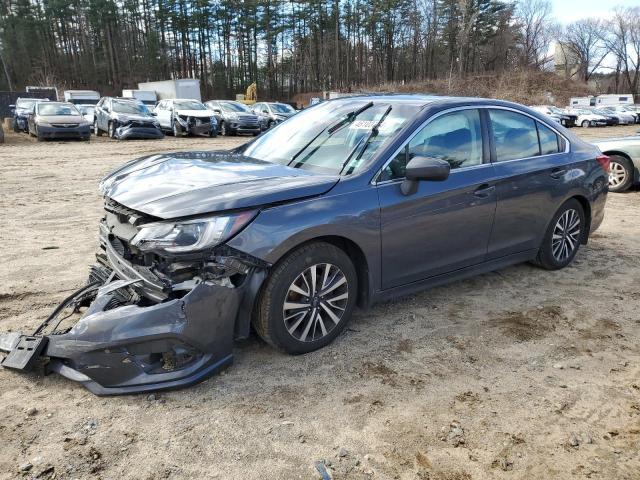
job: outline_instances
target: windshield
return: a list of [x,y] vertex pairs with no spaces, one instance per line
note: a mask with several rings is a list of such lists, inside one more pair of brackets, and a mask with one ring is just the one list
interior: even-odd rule
[[37,106],[38,114],[44,116],[64,116],[81,115],[78,111],[75,106],[69,103],[62,104],[58,103],[51,103],[45,102],[43,103],[38,103]]
[[296,111],[289,105],[287,104],[273,103],[270,105],[273,111],[277,112],[278,113],[291,113]]
[[32,109],[37,100],[35,99],[18,99],[16,102],[16,108],[28,109]]
[[197,101],[193,100],[187,100],[183,101],[174,101],[174,106],[176,109],[191,110],[207,110],[207,108],[201,103]]
[[112,109],[114,112],[126,114],[135,114],[146,115],[148,111],[142,104],[132,101],[112,100]]
[[228,102],[221,102],[220,104],[222,109],[227,112],[245,112],[250,113],[250,110],[246,105],[238,103]]
[[[347,101],[332,101],[319,104],[299,113],[270,130],[250,144],[244,151],[244,155],[258,159],[322,173],[337,174],[343,171],[351,173],[360,171],[381,147],[389,142],[406,123],[418,113],[420,106],[395,102],[372,103],[364,99],[351,99]],[[339,129],[334,127],[345,119],[349,113],[365,107],[370,103],[370,107],[365,109]],[[382,119],[377,135],[372,135],[368,140],[373,128]],[[350,163],[348,169],[344,166],[348,159]]]

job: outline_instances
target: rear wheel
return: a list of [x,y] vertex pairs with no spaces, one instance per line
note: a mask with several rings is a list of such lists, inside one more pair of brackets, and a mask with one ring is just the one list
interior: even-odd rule
[[616,193],[626,191],[631,186],[633,179],[633,167],[631,161],[627,158],[617,155],[610,155],[609,184],[609,191]]
[[328,243],[320,242],[306,245],[292,252],[277,265],[266,282],[256,307],[253,320],[256,331],[266,342],[279,349],[291,354],[301,354],[310,352],[325,346],[338,336],[345,327],[351,316],[356,301],[357,285],[357,277],[354,265],[344,251]]
[[586,225],[584,210],[580,203],[574,199],[570,199],[561,206],[554,216],[546,232],[536,260],[537,265],[548,270],[555,270],[563,268],[570,264],[577,253],[585,231]]

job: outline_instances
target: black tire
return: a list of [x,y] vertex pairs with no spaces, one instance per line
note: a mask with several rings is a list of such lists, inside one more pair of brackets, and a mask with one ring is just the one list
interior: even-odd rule
[[584,120],[581,124],[582,127],[585,128],[589,128],[590,126],[590,122],[588,120]]
[[116,125],[115,122],[111,121],[108,124],[108,136],[113,139],[117,138],[116,137],[116,132],[115,134],[116,129]]
[[223,121],[221,121],[219,126],[221,136],[228,136],[229,134],[228,129],[227,131],[226,123]]
[[271,120],[269,120],[267,126],[267,130],[272,128],[274,124],[275,123]]
[[[546,231],[535,262],[539,266],[547,270],[556,270],[564,268],[572,262],[578,251],[581,243],[585,235],[586,222],[585,215],[582,205],[575,199],[570,199],[561,206],[553,217]],[[554,233],[558,232],[557,227],[561,218],[566,213],[571,211],[575,212],[579,218],[579,232],[574,236],[567,235],[570,241],[573,237],[575,243],[566,258],[559,258],[554,253],[557,239],[554,238]],[[571,245],[571,240],[568,244]],[[574,231],[567,229],[571,232]]]
[[172,132],[174,136],[174,137],[178,137],[182,136],[182,132],[179,129],[177,125],[177,122],[174,120],[172,124]]
[[[345,327],[349,320],[356,302],[356,296],[358,291],[356,270],[350,259],[344,251],[333,245],[322,242],[316,242],[301,247],[288,254],[275,266],[263,287],[257,302],[253,317],[253,325],[259,336],[275,348],[290,354],[304,354],[324,347],[336,338]],[[284,305],[287,296],[292,294],[289,287],[305,272],[319,264],[331,264],[346,281],[338,287],[347,292],[346,303],[340,306],[343,310],[337,323],[332,322],[321,304],[324,300],[316,303],[316,307],[325,317],[326,325],[322,319],[318,322],[313,308],[301,309],[303,319],[298,331],[306,330],[312,332],[306,325],[313,324],[312,338],[304,341],[290,333],[285,324]],[[311,306],[312,298],[300,297],[302,302],[308,300]],[[316,339],[317,327],[322,323],[320,334]],[[335,287],[331,294],[339,290]],[[324,275],[318,274],[318,279]],[[332,281],[337,277],[331,277]],[[322,297],[328,297],[329,293]]]
[[98,126],[98,124],[97,120],[98,119],[94,120],[94,134],[97,136],[102,136],[102,132]]
[[[618,155],[610,155],[610,170],[609,191],[615,193],[623,192],[629,189],[633,182],[634,170],[632,163],[628,158]],[[616,173],[624,175],[624,180],[612,186],[613,177],[611,176]]]
[[211,138],[217,138],[218,134],[217,127],[210,129],[209,136]]
[[19,133],[21,129],[19,128],[17,120],[14,120],[13,123],[13,130],[15,133]]
[[38,142],[42,142],[44,141],[44,137],[39,133],[37,126],[35,128],[35,133]]

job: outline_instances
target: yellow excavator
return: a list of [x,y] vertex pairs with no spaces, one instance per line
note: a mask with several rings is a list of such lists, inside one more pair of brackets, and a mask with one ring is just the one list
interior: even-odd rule
[[254,81],[246,90],[246,94],[236,94],[236,101],[249,105],[255,104],[257,100],[257,85]]

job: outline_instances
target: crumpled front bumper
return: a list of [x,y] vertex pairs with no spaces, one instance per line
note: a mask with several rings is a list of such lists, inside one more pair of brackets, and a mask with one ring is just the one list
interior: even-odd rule
[[[42,336],[46,344],[38,356],[48,358],[47,370],[58,373],[83,385],[96,395],[112,395],[181,388],[200,382],[232,362],[232,347],[234,332],[234,321],[242,296],[242,290],[203,282],[181,298],[145,307],[130,305],[104,310],[116,290],[110,290],[109,283],[102,287],[85,316],[66,333]],[[0,335],[0,349],[9,353],[2,365],[10,359],[21,338],[29,337],[14,333]],[[189,358],[182,366],[178,359]]]
[[[255,296],[265,272],[254,271],[237,287],[228,281],[207,280],[197,283],[178,298],[167,298],[162,289],[162,283],[148,272],[136,267],[122,257],[104,237],[106,265],[96,267],[92,272],[101,271],[101,279],[96,281],[96,274],[90,276],[90,284],[68,298],[92,288],[96,296],[80,320],[71,329],[45,334],[24,335],[13,333],[0,335],[0,351],[9,352],[2,362],[2,366],[21,371],[29,371],[37,361],[44,359],[46,371],[55,372],[80,383],[97,395],[113,395],[182,388],[200,382],[232,362],[233,339],[247,337],[250,314]],[[237,331],[237,319],[243,319],[241,331]],[[122,296],[138,300],[129,300],[113,302]],[[101,224],[102,237],[107,234]]]
[[117,128],[115,133],[117,138],[122,140],[127,139],[160,139],[164,138],[164,134],[160,128],[143,127],[131,125],[124,125]]

